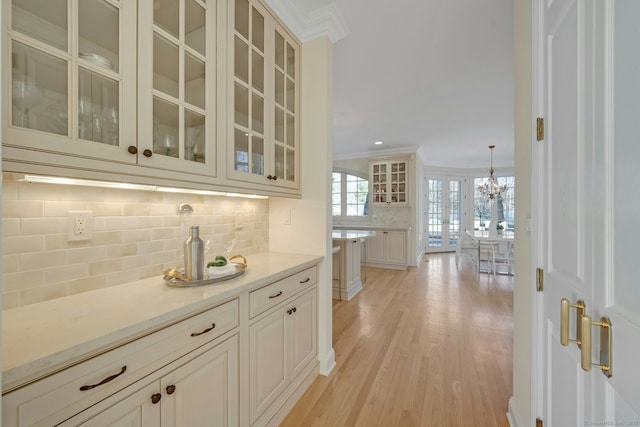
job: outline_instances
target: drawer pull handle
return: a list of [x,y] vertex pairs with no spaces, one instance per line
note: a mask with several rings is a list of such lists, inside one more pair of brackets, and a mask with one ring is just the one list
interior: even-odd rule
[[126,365],[124,365],[118,374],[115,374],[106,378],[100,382],[96,384],[92,385],[85,385],[81,387],[80,386],[80,391],[86,391],[97,387],[107,383],[113,380],[124,373],[127,369]]
[[191,333],[191,337],[195,337],[206,333],[211,331],[212,330],[216,327],[216,324],[214,322],[210,327],[200,332],[196,333]]
[[151,400],[153,404],[157,404],[161,399],[161,395],[160,393],[156,393],[151,396]]
[[170,395],[174,393],[176,388],[175,385],[170,385],[166,387],[166,393]]
[[284,293],[281,291],[280,290],[277,294],[269,296],[269,300],[270,299],[276,298],[282,295]]
[[310,281],[310,279],[308,276],[307,278],[299,282],[302,284],[302,283],[306,283]]

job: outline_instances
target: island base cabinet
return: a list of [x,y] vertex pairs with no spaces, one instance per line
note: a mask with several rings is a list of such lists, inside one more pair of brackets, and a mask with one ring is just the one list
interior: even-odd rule
[[295,379],[304,375],[306,369],[317,356],[317,333],[316,288],[315,287],[296,298],[292,299],[273,309],[250,326],[250,421],[252,425],[265,425],[278,410],[277,403]]
[[374,238],[367,239],[366,244],[366,262],[368,266],[373,266],[385,268],[405,269],[407,264],[407,234],[405,231],[391,230],[386,231],[379,231]]
[[[234,336],[206,351],[195,358],[181,363],[180,359],[166,369],[173,369],[151,383],[143,380],[126,388],[102,404],[66,421],[62,426],[101,427],[105,426],[150,427],[154,426],[171,427],[190,426],[236,426],[239,422],[238,379],[238,335]],[[107,409],[93,416],[87,412],[96,412],[105,405],[110,405]],[[120,399],[116,404],[111,402]]]

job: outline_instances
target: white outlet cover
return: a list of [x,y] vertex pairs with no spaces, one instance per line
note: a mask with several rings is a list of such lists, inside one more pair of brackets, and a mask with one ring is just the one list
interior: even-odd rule
[[[92,211],[68,211],[68,219],[67,223],[68,233],[68,241],[83,241],[92,240],[93,236],[93,215]],[[78,231],[82,228],[82,232]]]

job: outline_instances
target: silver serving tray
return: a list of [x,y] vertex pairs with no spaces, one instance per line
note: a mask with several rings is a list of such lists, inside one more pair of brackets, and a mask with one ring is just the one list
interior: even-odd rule
[[234,264],[235,272],[228,275],[207,279],[193,281],[180,279],[168,276],[164,276],[164,280],[166,285],[170,287],[182,288],[191,287],[202,286],[222,282],[233,279],[242,275],[245,273],[246,267],[240,264]]

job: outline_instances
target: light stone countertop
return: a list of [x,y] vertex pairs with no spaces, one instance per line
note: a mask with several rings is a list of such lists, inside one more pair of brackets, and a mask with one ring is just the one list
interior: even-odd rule
[[363,225],[333,225],[333,231],[348,230],[385,230],[404,231],[408,231],[412,230],[412,226],[395,226]]
[[87,292],[7,310],[2,312],[2,380],[3,390],[10,390],[145,335],[236,297],[245,291],[261,287],[319,263],[323,256],[271,252],[247,256],[247,270],[243,275],[231,280],[198,287],[186,288],[167,287],[161,277],[149,278],[125,284]]
[[363,238],[367,238],[374,237],[377,233],[374,231],[363,230],[343,229],[338,230],[332,230],[332,239],[337,240],[358,240]]

